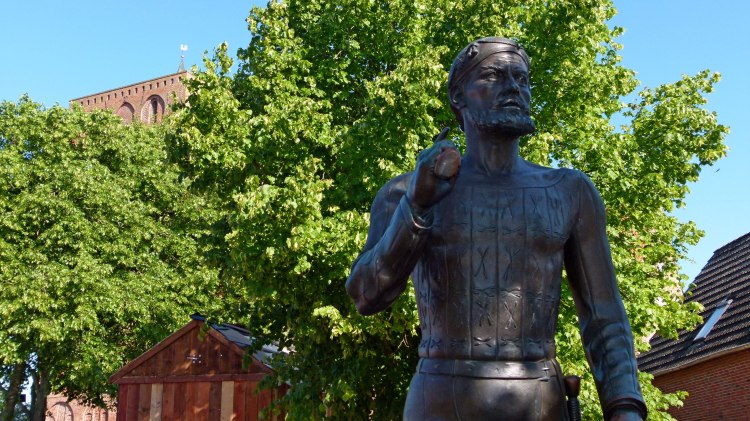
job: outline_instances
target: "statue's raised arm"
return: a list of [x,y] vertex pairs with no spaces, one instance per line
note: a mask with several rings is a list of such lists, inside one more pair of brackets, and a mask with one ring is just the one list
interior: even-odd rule
[[361,314],[369,315],[384,310],[404,291],[408,279],[425,246],[433,221],[433,206],[450,192],[456,180],[460,163],[460,156],[454,144],[445,140],[449,129],[445,127],[436,138],[432,147],[419,154],[415,171],[392,180],[380,190],[371,208],[371,223],[365,248],[353,265],[352,272],[346,284],[346,288]]

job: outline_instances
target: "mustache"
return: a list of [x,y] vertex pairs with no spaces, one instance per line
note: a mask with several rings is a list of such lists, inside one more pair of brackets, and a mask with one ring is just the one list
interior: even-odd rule
[[482,110],[476,110],[471,113],[472,115],[473,124],[481,131],[490,132],[495,132],[520,136],[533,133],[536,129],[536,125],[529,115],[527,110],[519,109],[508,108],[498,110],[494,109]]
[[509,98],[502,98],[495,101],[492,107],[492,109],[496,110],[505,108],[510,107],[516,107],[521,109],[527,112],[529,111],[529,105],[523,99],[515,97],[511,97]]

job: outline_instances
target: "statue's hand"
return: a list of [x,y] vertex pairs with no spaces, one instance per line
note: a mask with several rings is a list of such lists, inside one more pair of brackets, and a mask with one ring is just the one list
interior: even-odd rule
[[446,126],[436,138],[432,147],[421,152],[417,159],[416,168],[406,195],[410,205],[416,212],[422,213],[427,211],[451,192],[459,173],[461,156],[456,147],[452,142],[446,139],[449,130]]

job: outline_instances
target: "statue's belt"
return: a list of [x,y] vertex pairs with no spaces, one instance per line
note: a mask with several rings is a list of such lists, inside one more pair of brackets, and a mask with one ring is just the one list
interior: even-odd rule
[[554,360],[528,361],[496,361],[421,358],[417,366],[417,373],[444,375],[481,378],[506,379],[534,379],[547,380],[551,377],[557,377],[560,371],[558,363]]

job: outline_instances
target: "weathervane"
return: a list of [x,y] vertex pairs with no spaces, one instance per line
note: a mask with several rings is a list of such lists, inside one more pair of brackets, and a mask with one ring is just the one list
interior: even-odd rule
[[184,72],[185,70],[184,63],[185,53],[188,49],[188,45],[184,44],[180,44],[180,49],[182,53],[181,56],[181,60],[178,72]]

